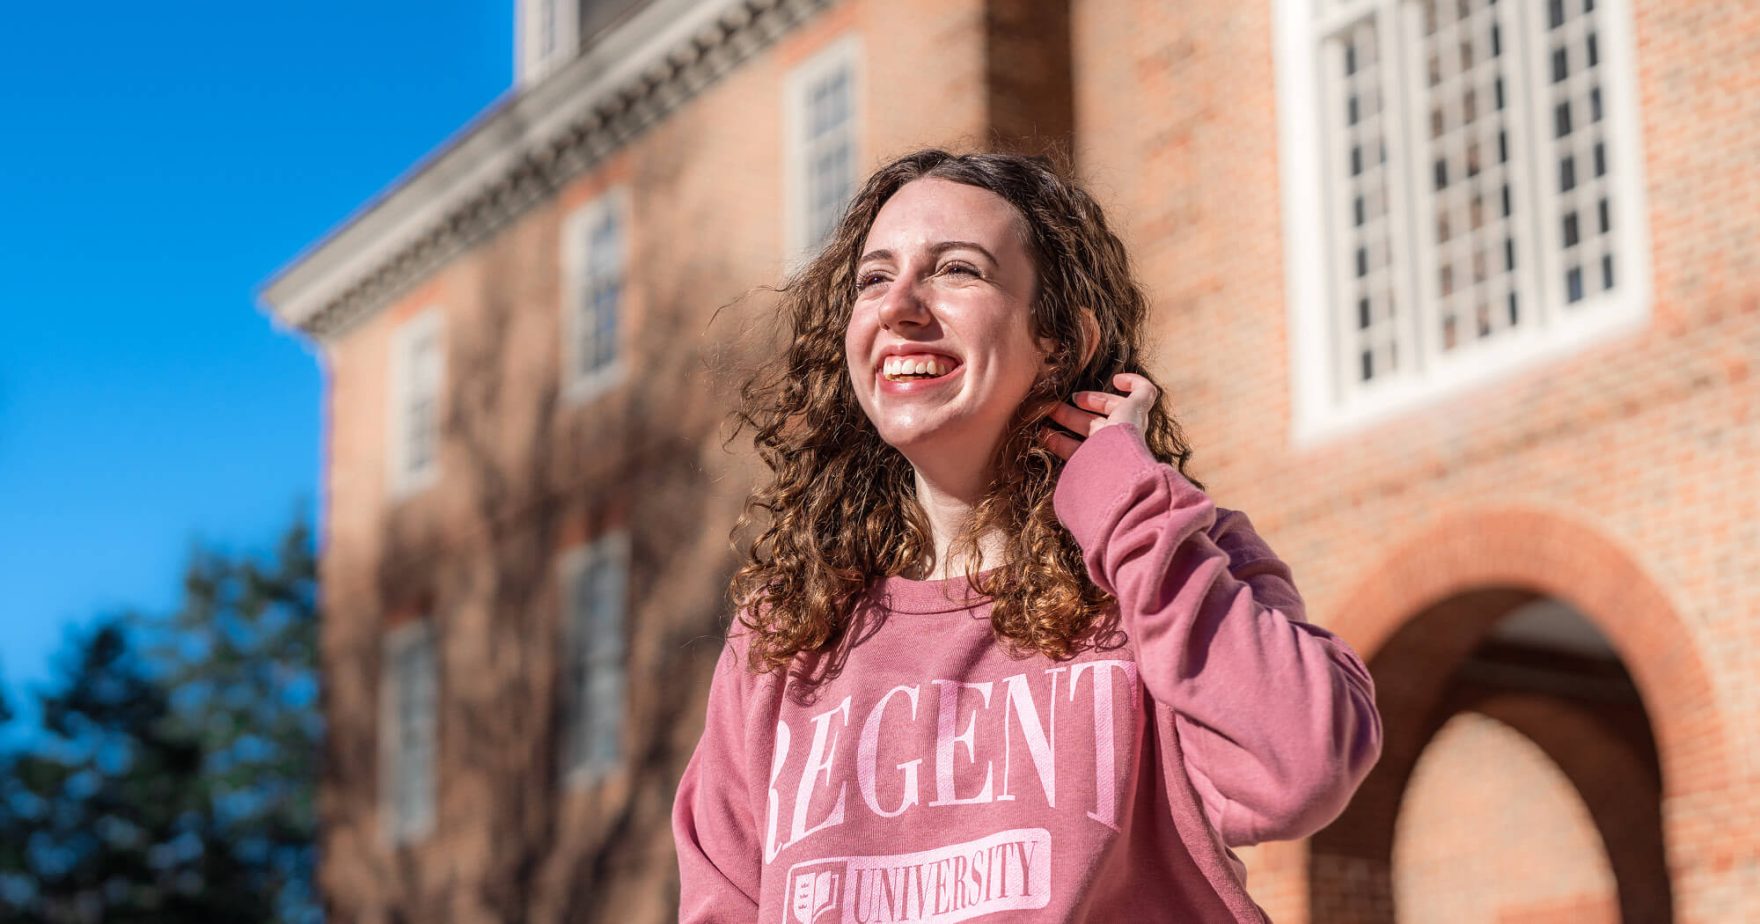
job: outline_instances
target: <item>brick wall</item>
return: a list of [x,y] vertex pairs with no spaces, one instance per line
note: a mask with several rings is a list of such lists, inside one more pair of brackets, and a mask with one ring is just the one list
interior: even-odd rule
[[[1654,319],[1638,332],[1309,449],[1292,449],[1270,4],[1160,4],[1127,0],[1074,0],[1072,23],[1078,149],[1107,205],[1120,215],[1158,305],[1161,368],[1197,451],[1194,468],[1223,504],[1249,510],[1270,543],[1292,564],[1314,620],[1341,630],[1375,665],[1384,717],[1413,732],[1400,746],[1422,752],[1442,682],[1507,608],[1485,612],[1463,638],[1432,630],[1399,642],[1401,629],[1433,609],[1504,588],[1569,600],[1611,641],[1642,692],[1661,749],[1663,822],[1676,921],[1736,921],[1760,912],[1760,817],[1756,817],[1760,635],[1760,483],[1753,477],[1760,440],[1751,373],[1760,356],[1759,181],[1749,163],[1760,146],[1760,76],[1747,60],[1760,32],[1760,9],[1637,0],[1633,5],[1654,282]],[[1352,809],[1301,858],[1279,844],[1248,851],[1251,889],[1278,921],[1392,920],[1392,891],[1421,886],[1390,864],[1386,834],[1405,780],[1371,781]],[[1426,848],[1443,855],[1471,849],[1472,831],[1428,830]],[[1593,920],[1556,906],[1504,907],[1506,920]],[[1450,744],[1467,765],[1497,765],[1496,745]],[[1546,857],[1529,857],[1539,875],[1554,869]]]
[[[331,721],[322,882],[335,921],[667,920],[676,883],[666,818],[673,786],[697,734],[729,565],[725,532],[755,471],[743,452],[723,453],[718,427],[738,364],[768,348],[763,293],[709,316],[781,268],[781,80],[788,67],[850,30],[865,36],[863,165],[923,144],[1012,143],[1067,124],[1084,173],[1124,234],[1155,302],[1159,371],[1196,450],[1194,469],[1223,505],[1243,509],[1294,570],[1315,621],[1339,630],[1374,664],[1390,753],[1345,817],[1310,842],[1246,848],[1251,891],[1278,922],[1393,920],[1396,900],[1415,910],[1456,889],[1498,921],[1610,920],[1648,870],[1666,870],[1675,920],[1738,921],[1760,897],[1760,499],[1760,431],[1751,376],[1760,354],[1760,182],[1750,164],[1760,145],[1760,72],[1751,66],[1760,8],[1635,0],[1655,316],[1645,329],[1325,444],[1293,450],[1270,4],[1073,0],[1068,4],[850,0],[812,18],[594,169],[326,346],[325,708]],[[571,790],[554,780],[555,559],[559,552],[618,524],[634,524],[629,765],[597,787]],[[1642,748],[1623,750],[1559,697],[1474,702],[1450,679],[1505,612],[1540,595],[1566,600],[1611,641],[1641,698],[1656,772],[1646,804],[1668,847],[1646,846],[1642,823],[1591,808],[1644,788]],[[632,190],[631,369],[625,386],[585,406],[558,395],[558,228],[565,211],[615,181]],[[378,646],[388,624],[423,610],[437,619],[442,643],[441,797],[435,834],[407,850],[382,845],[375,826]],[[441,485],[400,504],[385,495],[386,355],[395,322],[432,304],[445,311],[449,382]],[[1626,753],[1631,770],[1612,794],[1572,792],[1571,755]],[[1469,798],[1505,813],[1488,831],[1451,822]],[[1599,853],[1589,825],[1625,833]]]

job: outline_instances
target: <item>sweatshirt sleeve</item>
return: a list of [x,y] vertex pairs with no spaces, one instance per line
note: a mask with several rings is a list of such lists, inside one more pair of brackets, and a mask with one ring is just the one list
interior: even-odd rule
[[1123,626],[1136,644],[1141,679],[1157,706],[1172,709],[1191,778],[1227,846],[1307,837],[1336,819],[1381,754],[1382,730],[1371,677],[1357,654],[1336,634],[1307,622],[1289,569],[1252,530],[1244,514],[1229,510],[1220,520],[1213,501],[1172,466],[1156,461],[1134,425],[1109,426],[1087,439],[1066,464],[1054,495],[1054,509],[1080,545],[1091,579],[1118,599]]
[[723,648],[711,682],[704,731],[680,781],[673,806],[672,825],[679,865],[681,922],[749,922],[757,919],[762,852],[747,781],[744,741],[745,691],[750,682],[742,658],[731,639]]

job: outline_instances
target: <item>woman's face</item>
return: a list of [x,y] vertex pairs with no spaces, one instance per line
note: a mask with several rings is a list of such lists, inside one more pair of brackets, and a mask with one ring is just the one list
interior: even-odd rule
[[846,359],[857,398],[883,439],[915,461],[930,449],[956,447],[968,451],[975,461],[985,461],[1035,380],[1045,368],[1050,343],[1036,342],[1030,331],[1030,306],[1037,276],[1025,240],[1024,220],[1006,200],[987,190],[938,178],[921,178],[904,185],[885,203],[871,226],[857,266],[857,296],[846,333]]

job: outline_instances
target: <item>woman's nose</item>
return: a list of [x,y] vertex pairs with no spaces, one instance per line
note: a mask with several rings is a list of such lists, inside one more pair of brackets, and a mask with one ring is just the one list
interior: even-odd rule
[[880,323],[890,330],[901,326],[908,327],[925,325],[930,319],[930,313],[917,281],[902,276],[889,286],[879,307]]

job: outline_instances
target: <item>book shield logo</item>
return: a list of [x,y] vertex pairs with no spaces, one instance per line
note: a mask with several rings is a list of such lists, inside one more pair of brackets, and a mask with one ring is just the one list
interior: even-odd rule
[[793,924],[835,924],[841,920],[845,862],[833,862],[800,866],[792,870],[788,887],[789,907]]

